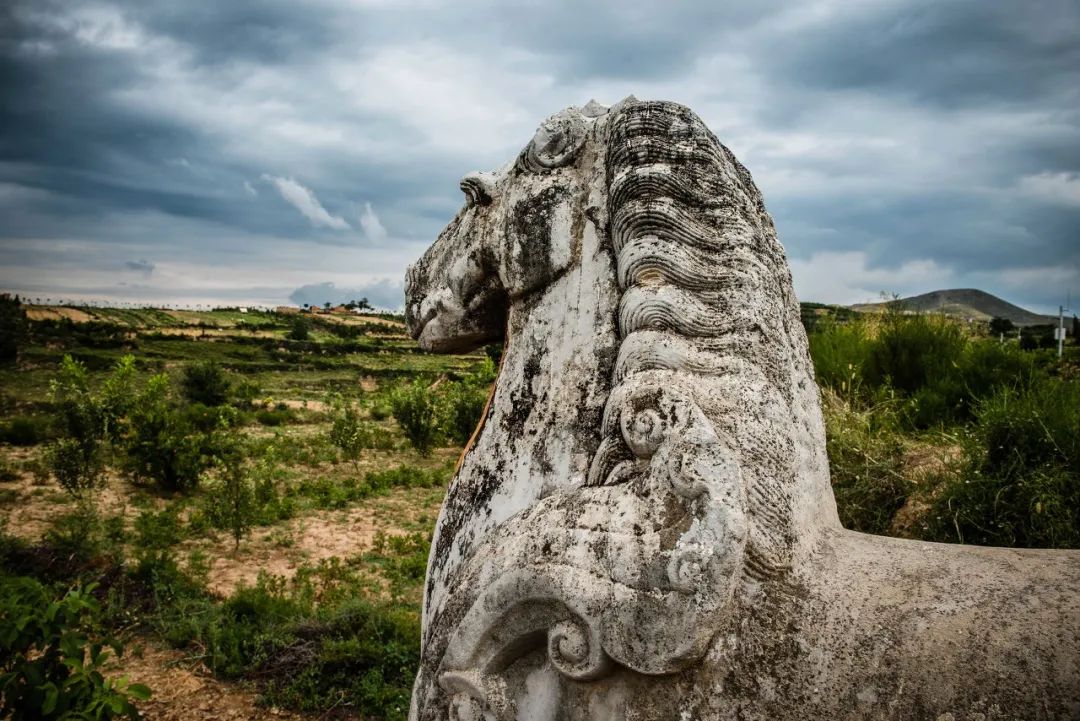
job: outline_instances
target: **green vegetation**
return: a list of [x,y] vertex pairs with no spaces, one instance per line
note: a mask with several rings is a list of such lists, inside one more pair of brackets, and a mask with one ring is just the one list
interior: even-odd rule
[[428,455],[436,442],[438,431],[438,404],[435,395],[421,378],[398,388],[389,397],[393,415],[414,448],[422,455]]
[[1023,391],[1005,387],[982,402],[965,444],[964,456],[957,473],[949,479],[931,511],[929,536],[938,540],[1000,546],[1080,548],[1080,384],[1048,378]]
[[104,719],[140,717],[132,701],[149,699],[151,691],[143,685],[129,683],[126,678],[107,678],[102,673],[111,650],[118,655],[123,654],[123,646],[113,639],[98,635],[101,612],[99,602],[91,595],[96,587],[76,588],[55,599],[45,586],[32,578],[0,576],[0,617],[4,622],[4,631],[0,636],[0,716],[18,721],[84,718]]
[[[292,316],[240,311],[191,312],[77,308],[89,321],[60,317],[30,322],[18,365],[0,366],[0,477],[9,508],[31,504],[50,517],[48,528],[18,538],[0,532],[0,579],[35,585],[53,604],[75,587],[96,606],[92,632],[60,615],[61,631],[87,637],[87,667],[103,685],[100,693],[58,696],[58,709],[85,714],[107,697],[111,714],[132,713],[144,689],[91,665],[92,644],[114,635],[126,642],[172,644],[223,679],[242,679],[259,689],[261,703],[332,716],[404,719],[418,656],[421,587],[436,504],[452,472],[448,463],[459,449],[438,447],[459,435],[450,426],[476,423],[476,396],[486,396],[492,367],[484,355],[442,357],[421,354],[393,317]],[[304,560],[305,529],[314,524],[348,531],[351,508],[384,504],[409,509],[400,519],[380,514],[377,538],[327,560]],[[221,560],[247,559],[249,552],[290,559],[287,575],[267,574],[212,594]],[[36,698],[12,700],[13,718],[45,718]],[[9,529],[19,529],[24,516],[11,513]]]
[[[8,531],[0,534],[0,603],[33,605],[35,614],[56,604],[90,603],[92,610],[57,613],[55,633],[85,639],[81,659],[96,686],[58,681],[56,708],[81,713],[106,698],[110,714],[121,717],[145,692],[120,680],[124,673],[94,666],[94,644],[168,644],[224,680],[241,680],[258,691],[260,702],[325,717],[404,719],[418,654],[422,583],[437,506],[457,456],[481,420],[501,349],[497,345],[468,356],[437,356],[420,352],[393,316],[79,308],[88,319],[29,320],[17,363],[0,366],[0,497],[7,501]],[[1064,364],[1044,350],[1023,351],[1018,341],[932,317],[892,313],[876,316],[809,304],[802,309],[824,405],[832,477],[842,520],[848,528],[913,538],[1022,546],[1080,547],[1080,446],[1077,346],[1068,346]],[[33,698],[22,681],[20,696],[2,696],[11,718],[44,718],[45,690]],[[369,536],[326,557],[324,546],[370,522]],[[230,581],[221,569],[261,567],[272,557],[263,574]],[[47,657],[36,650],[0,654],[34,664]],[[47,527],[22,527],[24,517],[48,518]]]
[[27,332],[27,325],[26,314],[18,297],[0,293],[0,363],[12,363],[17,359],[19,352],[26,340]]
[[224,405],[229,399],[230,391],[230,383],[219,363],[213,359],[189,364],[184,368],[181,381],[184,397],[188,402],[213,407]]
[[841,519],[851,529],[934,540],[1006,546],[1080,548],[1080,391],[1072,353],[1062,365],[1046,352],[1030,352],[1014,339],[1006,344],[943,317],[891,312],[838,323],[821,323],[809,338],[817,379],[824,389],[830,467]]

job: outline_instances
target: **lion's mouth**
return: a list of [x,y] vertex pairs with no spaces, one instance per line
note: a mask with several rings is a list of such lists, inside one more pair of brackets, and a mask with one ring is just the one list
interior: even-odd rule
[[424,329],[438,314],[438,307],[432,306],[425,311],[421,316],[419,311],[414,315],[415,321],[410,329],[410,333],[413,340],[418,340]]

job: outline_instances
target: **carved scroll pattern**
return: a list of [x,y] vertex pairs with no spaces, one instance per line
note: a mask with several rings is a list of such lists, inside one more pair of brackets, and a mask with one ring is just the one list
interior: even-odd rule
[[611,454],[596,456],[595,485],[550,498],[503,525],[487,551],[470,560],[475,587],[483,588],[449,644],[438,678],[458,719],[514,719],[520,687],[512,667],[519,659],[542,651],[547,662],[566,681],[587,681],[605,676],[618,665],[650,676],[677,672],[701,658],[714,634],[723,626],[741,568],[746,540],[745,496],[740,468],[729,448],[674,377],[656,383],[639,375],[618,392],[604,425],[616,427],[631,457],[613,460]]

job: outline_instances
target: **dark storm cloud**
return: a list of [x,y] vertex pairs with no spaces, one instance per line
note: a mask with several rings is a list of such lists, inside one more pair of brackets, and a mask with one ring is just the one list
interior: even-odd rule
[[[514,156],[546,113],[593,96],[610,103],[628,93],[689,103],[756,174],[792,259],[800,294],[830,300],[858,300],[878,282],[899,293],[931,290],[935,284],[974,285],[1044,309],[1080,282],[1080,7],[1070,0],[1010,4],[913,0],[876,2],[644,3],[375,2],[254,0],[187,4],[162,0],[75,2],[15,0],[0,11],[0,285],[55,283],[78,266],[95,274],[83,287],[97,294],[195,295],[201,281],[213,297],[277,294],[336,301],[353,292],[397,308],[402,269],[460,206],[456,180],[466,171],[494,167]],[[153,291],[124,280],[141,261],[153,268]],[[842,267],[850,278],[828,277]]]
[[155,267],[154,264],[144,259],[133,261],[126,261],[124,264],[124,268],[141,274],[148,277],[152,274]]
[[977,0],[958,2],[922,2],[887,6],[879,13],[856,12],[836,18],[823,33],[796,34],[761,58],[777,76],[809,87],[866,90],[878,93],[896,93],[920,103],[930,103],[949,108],[968,105],[991,107],[1012,103],[1053,101],[1055,96],[1076,102],[1076,82],[1080,77],[1080,6],[1071,0],[1038,0],[1022,3],[990,3]]

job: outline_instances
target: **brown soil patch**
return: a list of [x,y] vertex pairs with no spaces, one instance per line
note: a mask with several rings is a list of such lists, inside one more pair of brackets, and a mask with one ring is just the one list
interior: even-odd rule
[[334,558],[347,559],[369,551],[376,534],[403,535],[424,520],[434,520],[442,501],[442,489],[436,489],[434,494],[399,488],[386,496],[372,498],[357,506],[339,511],[318,511],[271,527],[254,529],[251,535],[242,540],[238,550],[234,549],[234,541],[225,534],[220,534],[217,540],[203,539],[185,544],[189,550],[199,548],[212,559],[208,580],[208,589],[221,596],[228,596],[241,585],[253,586],[261,572],[291,578],[300,566]]
[[156,327],[145,331],[151,333],[179,337],[197,338],[202,337],[229,338],[237,336],[248,337],[271,338],[277,337],[278,334],[268,330],[249,330],[239,331],[234,328],[173,327],[172,327]]
[[[30,471],[19,471],[17,480],[0,484],[0,490],[12,492],[12,497],[0,506],[0,518],[9,534],[29,541],[38,541],[52,526],[56,518],[76,509],[71,497],[64,492],[53,479],[41,484]],[[131,488],[125,478],[110,472],[105,478],[105,486],[96,493],[98,511],[104,516],[122,514],[129,523],[138,515],[139,510],[130,503]],[[5,454],[9,461],[22,462],[35,458],[39,453],[32,449],[13,449]]]
[[328,320],[346,325],[355,325],[370,324],[381,325],[401,333],[405,333],[405,326],[400,322],[376,316],[352,314],[347,315],[323,313],[319,313],[315,316],[323,320]]
[[916,443],[907,448],[904,452],[902,460],[906,475],[920,478],[943,472],[953,465],[962,455],[963,451],[962,447],[956,444],[938,445],[927,443]]
[[95,320],[94,316],[83,311],[77,309],[58,306],[30,306],[26,308],[26,316],[30,321],[69,319],[75,322],[87,322]]
[[280,402],[285,404],[289,408],[293,410],[307,410],[321,413],[327,411],[329,407],[325,402],[316,400],[285,400]]
[[135,643],[128,644],[129,651],[120,659],[114,659],[108,676],[126,675],[130,681],[144,684],[151,688],[153,695],[149,701],[139,703],[138,708],[147,721],[200,721],[274,719],[293,721],[314,717],[301,715],[276,708],[257,706],[255,692],[242,686],[215,679],[206,672],[198,661],[190,659],[186,652],[163,648],[142,638],[142,654],[131,652]]

